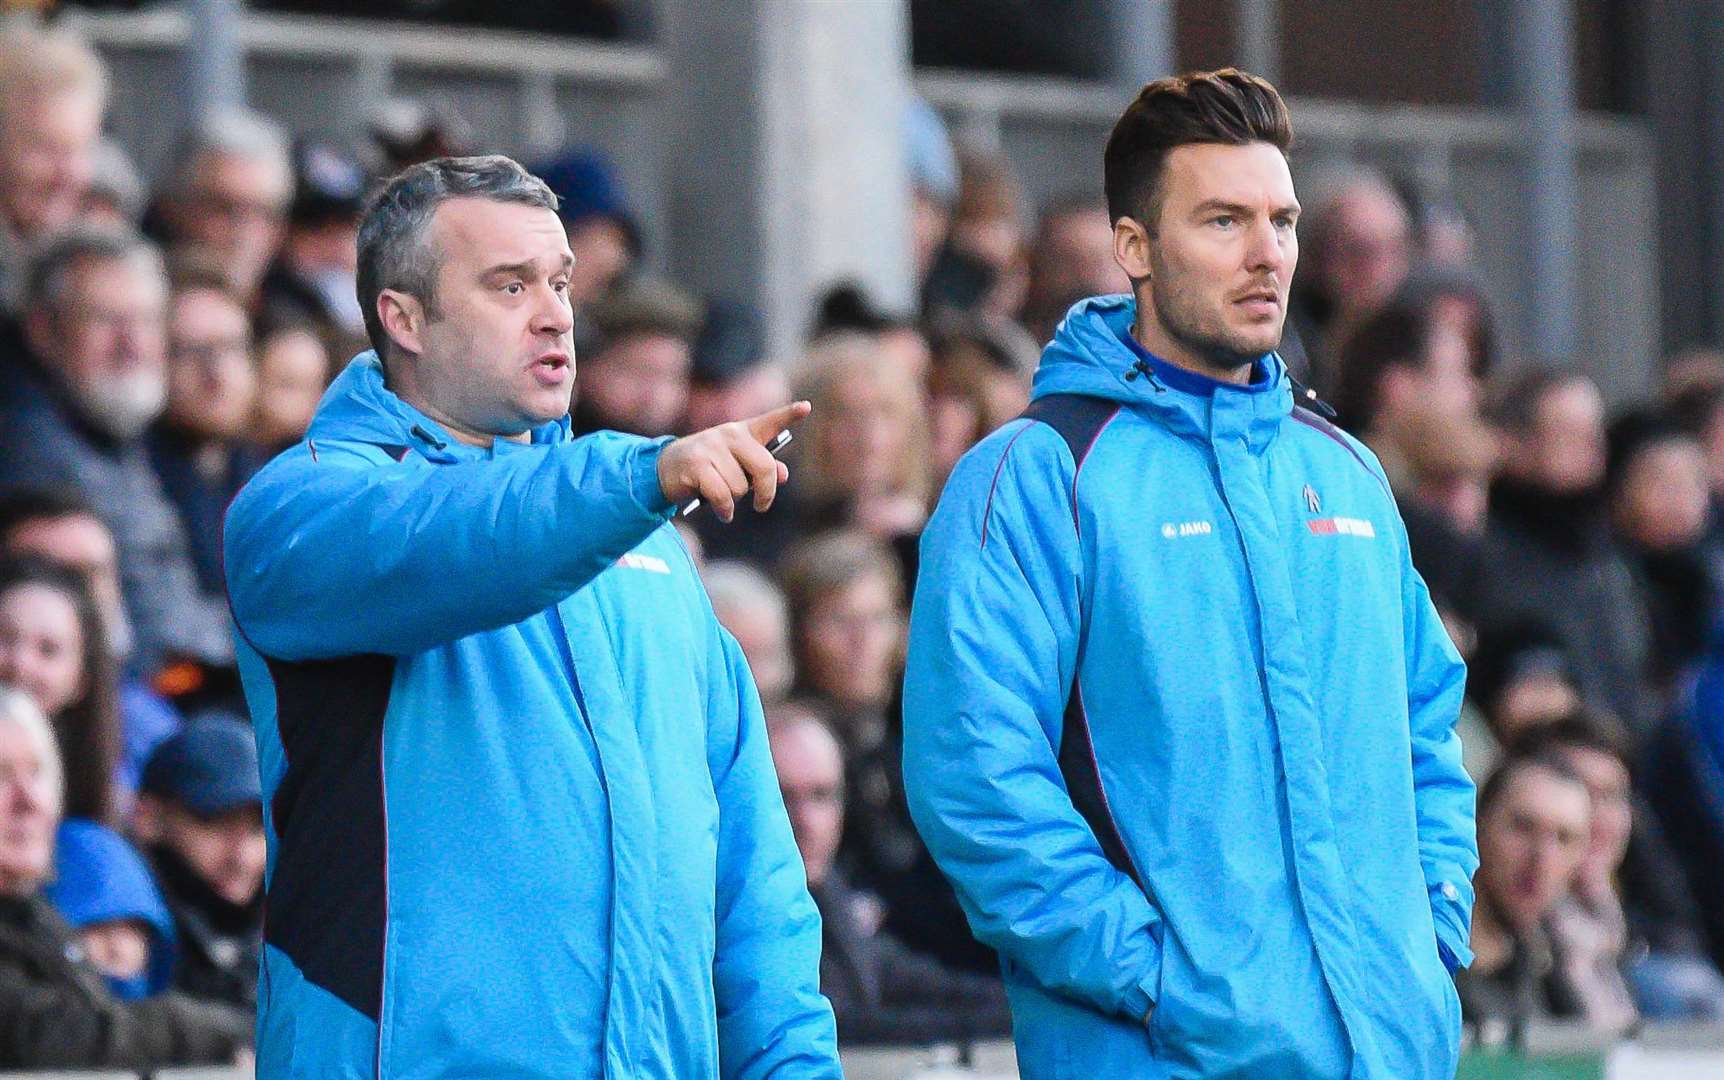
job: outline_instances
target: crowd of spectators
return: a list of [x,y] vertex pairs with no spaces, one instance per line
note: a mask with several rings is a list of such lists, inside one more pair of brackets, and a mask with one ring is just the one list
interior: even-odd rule
[[[224,1061],[246,1051],[262,930],[263,833],[256,757],[237,690],[221,572],[222,515],[230,498],[273,453],[304,438],[323,387],[365,341],[355,288],[355,234],[368,187],[390,171],[437,153],[489,151],[442,105],[393,101],[363,139],[290,138],[273,120],[241,109],[210,112],[186,131],[159,183],[147,187],[102,126],[109,86],[99,57],[67,33],[14,25],[0,33],[0,685],[0,930],[0,1067]],[[1416,562],[1473,674],[1460,729],[1480,795],[1475,964],[1459,978],[1468,1024],[1487,1043],[1549,1018],[1623,1034],[1643,1021],[1724,1017],[1724,641],[1712,635],[1724,574],[1724,357],[1700,352],[1672,361],[1655,396],[1616,411],[1566,357],[1506,356],[1459,211],[1392,178],[1362,171],[1303,197],[1310,208],[1284,355],[1384,463],[1406,520]],[[1040,345],[1076,299],[1126,290],[1098,189],[1033,209],[1006,158],[954,145],[933,110],[918,105],[904,123],[920,301],[915,311],[882,311],[860,288],[835,282],[795,356],[769,355],[758,311],[730,296],[699,296],[647,271],[642,230],[607,159],[581,146],[531,167],[557,191],[576,262],[577,429],[679,434],[808,396],[815,410],[789,452],[793,478],[770,513],[679,520],[719,616],[743,646],[765,706],[786,806],[826,928],[822,975],[845,1044],[962,1040],[1010,1030],[995,959],[969,935],[956,900],[911,826],[900,781],[898,697],[919,534],[947,473],[966,448],[1026,407]]]

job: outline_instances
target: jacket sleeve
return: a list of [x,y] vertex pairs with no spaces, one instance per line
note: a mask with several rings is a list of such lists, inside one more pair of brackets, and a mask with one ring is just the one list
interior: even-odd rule
[[321,447],[316,458],[303,449],[267,469],[237,497],[226,520],[225,555],[230,598],[239,631],[264,654],[294,661],[367,653],[406,655],[524,619],[569,595],[616,561],[667,519],[670,509],[657,484],[657,457],[664,443],[605,433],[535,451],[429,467],[380,463],[354,447]]
[[247,1014],[220,1004],[201,1002],[172,993],[134,1002],[98,999],[70,984],[55,984],[30,978],[24,971],[9,964],[0,969],[0,1068],[84,1068],[230,1064],[238,1051],[252,1044],[252,1020]]
[[719,806],[716,949],[713,967],[721,1076],[726,1080],[841,1078],[832,1008],[819,991],[821,925],[779,791],[758,695],[740,649],[730,634],[711,618],[712,644],[708,662],[709,763]]
[[1106,858],[1095,835],[1071,801],[1057,762],[1056,748],[1075,671],[1081,616],[1081,562],[1071,510],[1072,459],[1055,432],[1034,423],[1024,430],[1008,426],[961,461],[923,538],[904,695],[905,777],[910,812],[928,847],[954,887],[976,936],[1040,986],[1108,1013],[1143,1020],[1151,1009],[1161,961],[1160,915],[1137,885]]
[[[1469,941],[1473,900],[1472,876],[1478,865],[1475,825],[1475,784],[1463,767],[1461,741],[1455,730],[1464,692],[1465,668],[1409,555],[1403,554],[1402,576],[1406,669],[1415,803],[1419,849],[1440,952],[1451,972],[1472,963]],[[1407,552],[1405,530],[1401,530],[1403,552]]]

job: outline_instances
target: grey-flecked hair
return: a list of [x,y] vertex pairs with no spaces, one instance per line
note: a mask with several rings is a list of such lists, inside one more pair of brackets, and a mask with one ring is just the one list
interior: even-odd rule
[[429,314],[435,315],[435,286],[440,268],[440,256],[427,232],[438,205],[451,198],[474,197],[557,210],[559,200],[547,185],[512,159],[501,155],[437,158],[411,166],[388,180],[369,205],[358,231],[357,293],[370,340],[379,357],[387,361],[390,341],[377,312],[377,300],[385,288],[418,298]]
[[260,113],[241,107],[225,107],[211,110],[185,132],[176,145],[167,174],[165,192],[170,198],[183,199],[194,196],[198,169],[208,155],[267,163],[276,173],[284,191],[291,192],[293,176],[289,139],[280,125]]
[[111,226],[75,225],[57,234],[33,255],[28,265],[23,298],[25,310],[56,311],[65,299],[72,270],[78,263],[91,260],[106,261],[138,260],[165,277],[164,263],[159,249],[142,235],[129,229]]

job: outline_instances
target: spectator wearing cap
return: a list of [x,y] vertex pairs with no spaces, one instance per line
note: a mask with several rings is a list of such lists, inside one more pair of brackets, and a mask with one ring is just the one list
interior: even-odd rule
[[99,57],[85,42],[69,32],[43,30],[15,20],[0,33],[0,311],[15,314],[22,299],[28,251],[77,219],[93,172],[107,94],[107,77]]
[[157,749],[145,767],[133,824],[134,834],[146,848],[172,914],[179,955],[174,984],[185,992],[249,1007],[255,1005],[258,967],[262,943],[262,889],[265,855],[259,764],[253,737],[245,723],[214,713],[193,721]]
[[227,1064],[253,1042],[253,1020],[246,1012],[216,1003],[202,1002],[171,991],[142,1000],[125,1001],[115,997],[102,974],[91,964],[74,932],[41,894],[53,866],[54,837],[60,818],[61,761],[47,722],[28,696],[0,688],[0,1068],[150,1068],[169,1065]]
[[580,359],[573,423],[578,435],[607,430],[652,437],[674,434],[683,422],[688,399],[692,346],[700,329],[701,311],[695,299],[663,281],[638,281],[607,295],[591,312],[598,339]]
[[316,327],[338,355],[349,356],[365,349],[364,317],[357,296],[357,234],[370,178],[359,157],[338,142],[314,139],[300,141],[293,150],[294,190],[279,255],[261,285],[261,312],[269,326],[308,325]]
[[559,199],[557,211],[565,226],[568,243],[575,260],[566,292],[577,311],[599,299],[626,277],[643,250],[642,232],[638,219],[628,203],[613,164],[602,153],[584,148],[573,148],[533,170]]
[[119,546],[121,580],[134,637],[132,667],[151,676],[174,658],[220,667],[231,663],[233,651],[225,600],[200,588],[184,527],[150,462],[145,432],[163,411],[167,397],[166,344],[168,284],[157,248],[133,233],[79,227],[58,235],[32,261],[24,325],[30,348],[28,370],[0,405],[0,483],[68,490],[88,501],[110,528]]
[[1702,654],[1719,595],[1704,550],[1709,504],[1706,458],[1700,441],[1659,410],[1640,410],[1619,417],[1610,425],[1604,482],[1610,518],[1618,543],[1634,575],[1641,602],[1649,617],[1652,648],[1647,675],[1655,692],[1667,701],[1677,678]]
[[135,1001],[167,990],[172,982],[174,927],[159,889],[141,855],[118,833],[97,823],[71,818],[61,824],[57,834],[55,875],[45,895],[76,933],[86,957],[105,977],[116,998]]
[[1480,778],[1494,769],[1502,748],[1526,737],[1529,731],[1573,713],[1582,703],[1573,663],[1560,637],[1548,625],[1534,618],[1523,618],[1484,628],[1469,664],[1467,697],[1482,713],[1487,729],[1462,742],[1469,774]]
[[[758,414],[791,400],[789,377],[782,364],[767,357],[764,326],[758,310],[746,303],[720,298],[708,302],[700,334],[694,342],[684,430],[702,430],[713,425]],[[739,503],[729,524],[704,513],[689,519],[707,553],[718,559],[745,559],[770,567],[795,539],[797,486],[793,484],[780,490],[772,513],[757,513],[747,501]]]
[[229,502],[266,460],[265,453],[248,440],[257,397],[257,374],[252,355],[251,323],[243,304],[220,271],[206,266],[184,265],[176,269],[168,310],[167,399],[164,413],[148,434],[151,463],[183,526],[202,591],[216,602],[225,597],[221,552],[223,518]]
[[219,108],[202,117],[178,144],[151,221],[171,248],[191,248],[229,273],[231,287],[250,304],[277,252],[295,185],[288,140],[277,124],[260,114],[241,108]]

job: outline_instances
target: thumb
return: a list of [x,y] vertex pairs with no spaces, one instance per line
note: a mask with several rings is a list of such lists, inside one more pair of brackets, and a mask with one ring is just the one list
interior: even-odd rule
[[798,423],[810,414],[812,407],[810,402],[804,400],[792,402],[752,418],[744,422],[752,437],[763,445],[767,443],[780,432]]

